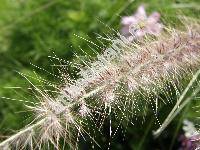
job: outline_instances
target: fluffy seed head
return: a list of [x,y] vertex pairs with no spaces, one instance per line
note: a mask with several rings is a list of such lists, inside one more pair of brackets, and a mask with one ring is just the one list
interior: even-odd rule
[[[57,88],[59,95],[52,97],[38,89],[38,91],[43,97],[37,105],[29,108],[34,110],[37,122],[34,124],[29,126],[19,134],[11,136],[11,138],[0,144],[0,147],[10,146],[15,141],[24,141],[21,137],[28,134],[26,137],[30,136],[35,143],[39,143],[37,147],[41,148],[42,143],[47,143],[48,140],[58,150],[60,138],[64,138],[67,143],[71,143],[71,131],[76,130],[81,137],[83,133],[85,133],[83,120],[87,117],[91,120],[91,115],[95,113],[94,109],[101,110],[103,106],[110,109],[109,110],[107,115],[107,111],[101,114],[105,116],[111,114],[111,109],[113,113],[121,113],[128,118],[125,114],[126,108],[133,106],[129,111],[131,115],[135,114],[135,110],[132,108],[141,109],[138,107],[142,102],[137,97],[137,93],[142,93],[142,96],[150,97],[144,103],[151,104],[151,100],[158,96],[158,93],[164,89],[166,85],[163,83],[170,82],[175,85],[178,78],[190,70],[194,70],[199,67],[200,47],[200,38],[199,23],[194,23],[194,25],[182,31],[174,30],[162,34],[155,39],[147,38],[142,41],[131,41],[121,35],[116,38],[111,39],[112,45],[101,54],[98,54],[96,61],[92,62],[87,62],[84,67],[78,68],[80,70],[79,74],[80,78],[76,80],[73,79],[65,84],[63,88]],[[42,138],[38,141],[37,136]],[[110,136],[112,133],[110,129]]]

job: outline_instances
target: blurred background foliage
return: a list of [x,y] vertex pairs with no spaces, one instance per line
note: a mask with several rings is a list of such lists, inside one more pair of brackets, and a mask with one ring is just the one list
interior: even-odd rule
[[[91,52],[91,44],[76,36],[74,34],[78,35],[100,45],[101,43],[98,38],[98,34],[104,36],[113,32],[110,28],[116,30],[120,30],[120,22],[121,16],[127,15],[131,15],[141,3],[145,3],[148,12],[157,11],[161,13],[161,20],[173,26],[178,26],[179,22],[175,16],[178,14],[184,14],[193,17],[199,17],[199,6],[200,4],[198,0],[129,0],[0,0],[0,97],[4,97],[16,99],[24,99],[28,101],[34,99],[29,90],[29,86],[26,80],[16,72],[23,72],[34,76],[33,70],[36,69],[29,62],[52,72],[52,68],[48,56],[52,56],[55,54],[59,58],[71,61],[78,61],[74,58],[74,54],[83,55],[82,49],[87,53],[93,55]],[[153,116],[150,116],[147,122],[142,125],[138,122],[134,127],[128,128],[125,131],[126,137],[121,132],[113,141],[114,149],[123,149],[127,148],[138,149],[150,149],[151,145],[158,145],[153,148],[164,149],[168,149],[171,143],[171,149],[176,141],[177,136],[176,132],[180,132],[180,116],[170,126],[164,137],[154,140],[151,134],[151,129],[154,124],[152,120]],[[26,110],[23,103],[16,100],[10,100],[3,98],[0,101],[0,136],[3,140],[4,135],[9,135],[15,130],[19,129],[24,126],[31,115]],[[43,71],[38,71],[39,75],[46,79],[56,81],[53,77]],[[187,111],[187,115],[183,115],[186,117],[192,115]],[[95,48],[100,52],[103,50]],[[107,139],[103,137],[104,142]],[[106,41],[103,42],[107,45]]]

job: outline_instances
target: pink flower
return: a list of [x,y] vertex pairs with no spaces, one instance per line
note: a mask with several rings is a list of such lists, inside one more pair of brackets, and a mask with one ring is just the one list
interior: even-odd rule
[[195,150],[200,148],[200,135],[195,126],[193,122],[190,121],[185,119],[183,122],[183,128],[184,134],[181,134],[179,137],[178,142],[179,140],[181,145],[179,149],[180,150]]
[[126,16],[122,17],[121,25],[122,24],[121,34],[126,37],[129,38],[130,41],[134,40],[135,38],[139,38],[145,36],[143,35],[149,34],[153,35],[158,36],[161,31],[162,31],[163,27],[163,26],[160,22],[159,24],[160,15],[158,12],[154,12],[148,17],[147,17],[144,6],[143,5],[139,6],[136,13],[131,16]]

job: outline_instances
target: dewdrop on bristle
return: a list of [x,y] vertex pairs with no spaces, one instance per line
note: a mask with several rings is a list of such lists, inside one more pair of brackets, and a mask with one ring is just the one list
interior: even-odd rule
[[[200,57],[200,26],[199,22],[193,22],[193,25],[188,28],[184,31],[174,30],[170,32],[162,34],[154,39],[144,39],[144,41],[130,41],[120,34],[116,39],[111,39],[113,42],[110,48],[107,48],[102,54],[98,54],[96,61],[87,63],[84,67],[80,68],[79,78],[66,83],[62,88],[57,88],[58,94],[57,96],[53,97],[42,91],[33,85],[41,96],[40,102],[34,106],[29,106],[35,113],[35,120],[28,126],[1,143],[0,144],[0,149],[7,147],[11,147],[19,141],[24,146],[17,149],[25,148],[30,142],[25,142],[22,137],[25,135],[26,139],[31,135],[31,148],[37,148],[41,149],[44,145],[50,143],[57,149],[59,149],[60,143],[60,139],[63,138],[69,145],[75,142],[74,132],[77,131],[77,136],[82,136],[86,133],[95,143],[95,140],[84,129],[85,125],[82,121],[86,118],[91,119],[95,112],[93,109],[106,110],[101,115],[107,116],[113,113],[117,116],[121,112],[124,116],[125,107],[135,107],[137,110],[141,99],[137,99],[137,93],[141,93],[144,97],[148,95],[150,100],[158,95],[158,93],[164,91],[165,83],[170,82],[175,85],[179,78],[191,70],[195,71],[200,65],[199,59]],[[153,102],[147,100],[147,105]],[[112,136],[112,131],[110,128],[110,136]],[[135,110],[130,110],[133,114]],[[157,111],[157,103],[156,107],[155,111]],[[39,135],[42,139],[38,138]],[[26,134],[32,132],[27,135]]]

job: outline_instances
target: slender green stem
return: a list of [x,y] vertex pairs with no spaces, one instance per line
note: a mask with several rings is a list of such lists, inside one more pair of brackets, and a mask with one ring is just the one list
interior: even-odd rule
[[29,131],[30,131],[44,123],[46,120],[46,118],[45,118],[41,120],[30,126],[29,126],[26,128],[15,134],[11,136],[7,139],[4,141],[0,143],[0,148],[5,146],[5,145],[10,143],[19,137],[23,134]]
[[169,150],[172,150],[175,140],[177,136],[179,130],[183,122],[183,118],[184,119],[186,114],[189,109],[191,103],[190,102],[184,110],[183,114],[182,114],[180,119],[179,120],[178,124],[175,131],[175,134],[173,134],[173,138],[171,142]]
[[200,73],[200,68],[193,77],[191,81],[189,82],[188,86],[187,86],[178,100],[176,104],[173,108],[172,110],[163,123],[153,134],[156,136],[154,137],[158,137],[161,133],[169,124],[172,120],[182,109],[200,90],[200,89],[198,86],[197,89],[196,88],[195,92],[193,92],[191,96],[186,99],[181,105],[181,103],[184,99],[188,91],[194,83],[198,77]]
[[145,139],[147,136],[147,135],[149,132],[153,124],[154,120],[154,119],[152,116],[151,121],[148,126],[147,129],[146,129],[144,134],[140,142],[138,148],[137,146],[137,150],[140,150],[142,146],[144,143]]

